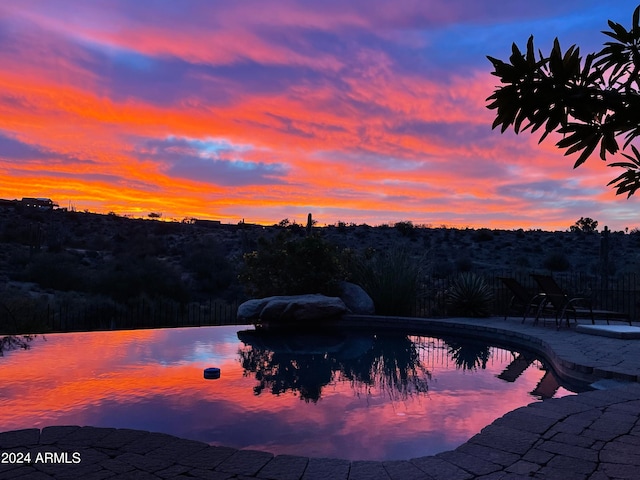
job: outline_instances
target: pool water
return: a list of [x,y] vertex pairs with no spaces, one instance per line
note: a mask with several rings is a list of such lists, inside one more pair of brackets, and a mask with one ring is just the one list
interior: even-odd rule
[[[52,334],[25,341],[27,349],[7,349],[0,360],[0,431],[56,425],[82,425],[139,429],[161,432],[218,445],[265,450],[273,453],[366,460],[388,460],[407,459],[455,449],[501,415],[539,399],[571,394],[543,364],[532,355],[466,340],[403,335],[347,332],[289,335],[272,334],[242,326]],[[209,367],[221,368],[220,379],[204,379],[203,370]]]

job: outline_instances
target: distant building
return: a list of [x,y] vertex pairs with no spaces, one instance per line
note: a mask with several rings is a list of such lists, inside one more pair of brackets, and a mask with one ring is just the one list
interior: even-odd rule
[[20,205],[25,208],[32,208],[40,210],[51,210],[59,205],[55,203],[50,199],[46,198],[39,198],[23,197],[20,202]]

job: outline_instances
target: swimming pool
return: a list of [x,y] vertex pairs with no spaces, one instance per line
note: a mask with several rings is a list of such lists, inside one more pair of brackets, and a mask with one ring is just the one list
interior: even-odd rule
[[[396,460],[434,454],[457,447],[504,413],[544,397],[571,395],[540,360],[529,354],[468,340],[388,333],[343,331],[330,333],[286,335],[264,332],[245,326],[187,328],[55,334],[39,336],[27,343],[29,348],[6,351],[0,359],[0,430],[66,425],[87,425],[156,431],[217,445],[264,450],[272,453],[365,460]],[[212,380],[202,377],[207,367],[220,367],[220,378]]]

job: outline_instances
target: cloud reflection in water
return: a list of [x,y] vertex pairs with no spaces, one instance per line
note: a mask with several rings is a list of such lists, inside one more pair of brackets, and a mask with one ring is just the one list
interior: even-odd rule
[[[498,378],[518,357],[517,353],[486,346],[479,364],[466,356],[465,365],[485,365],[484,369],[457,368],[456,359],[447,352],[453,346],[440,339],[368,334],[358,335],[342,333],[316,338],[264,336],[246,327],[205,327],[198,328],[59,334],[32,339],[29,351],[9,350],[0,360],[0,424],[3,430],[74,424],[158,431],[192,439],[239,448],[257,448],[277,453],[362,459],[406,459],[456,448],[500,415],[536,400],[530,393],[544,376],[549,380],[538,361],[512,366],[522,370],[514,381]],[[222,368],[220,380],[203,380],[203,369],[212,366]],[[567,391],[560,387],[554,395],[567,395]]]

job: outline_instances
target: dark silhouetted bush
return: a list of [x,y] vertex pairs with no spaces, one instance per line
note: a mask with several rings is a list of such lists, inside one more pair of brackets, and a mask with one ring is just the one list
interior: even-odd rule
[[516,256],[512,263],[514,265],[519,267],[526,268],[531,266],[529,259],[529,258],[523,255],[520,255]]
[[490,241],[494,239],[494,234],[491,230],[484,228],[478,230],[473,237],[476,242],[481,242]]
[[38,284],[44,288],[66,291],[73,290],[84,291],[88,288],[85,279],[85,274],[79,258],[65,252],[56,253],[48,252],[41,252],[34,254],[26,266],[22,276],[23,280],[33,282]]
[[166,298],[185,303],[189,298],[189,294],[180,277],[179,273],[166,263],[156,258],[122,257],[106,268],[96,281],[96,288],[97,292],[112,298],[119,302],[126,302],[141,295],[145,295],[152,298]]
[[335,294],[337,280],[341,279],[343,274],[337,259],[337,248],[315,234],[297,238],[288,230],[279,232],[273,240],[260,239],[257,250],[243,255],[244,262],[239,278],[251,296],[262,297],[280,295],[291,295],[312,293]]
[[36,297],[24,293],[10,292],[12,293],[4,292],[0,295],[0,333],[4,334],[11,333],[22,333],[43,332],[48,331],[46,323],[46,310],[48,301],[46,296]]
[[438,279],[443,279],[448,277],[453,274],[454,268],[451,262],[445,259],[440,259],[435,261],[431,266],[431,277]]
[[401,221],[395,223],[394,228],[400,233],[404,236],[413,236],[415,233],[415,228],[412,222],[410,221]]
[[192,273],[199,289],[210,294],[215,294],[229,287],[236,277],[236,273],[232,264],[227,258],[225,249],[215,241],[208,244],[203,244],[192,246],[189,251],[182,259],[182,266]]
[[473,261],[468,256],[464,256],[459,258],[455,261],[456,270],[461,273],[464,272],[468,272],[472,270],[473,266]]
[[557,251],[551,253],[547,256],[545,258],[543,262],[543,267],[548,270],[556,272],[569,270],[571,266],[570,262],[566,255],[562,252]]
[[573,224],[575,225],[570,226],[569,230],[574,233],[593,233],[597,232],[598,221],[592,219],[588,217],[582,217]]

